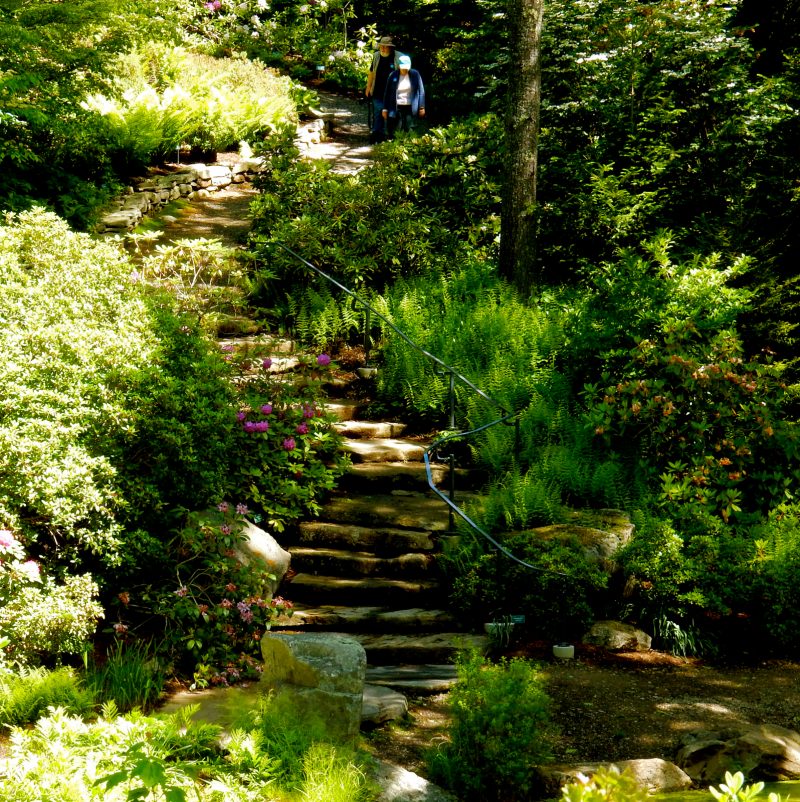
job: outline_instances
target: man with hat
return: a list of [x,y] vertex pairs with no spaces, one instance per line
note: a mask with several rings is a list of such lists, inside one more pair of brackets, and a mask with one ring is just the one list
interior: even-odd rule
[[372,99],[374,111],[373,124],[373,129],[370,135],[370,143],[376,143],[385,139],[385,125],[382,113],[384,106],[384,97],[387,80],[392,71],[398,69],[398,61],[399,55],[396,50],[393,38],[389,36],[383,36],[378,42],[378,49],[374,54],[368,75],[365,96]]

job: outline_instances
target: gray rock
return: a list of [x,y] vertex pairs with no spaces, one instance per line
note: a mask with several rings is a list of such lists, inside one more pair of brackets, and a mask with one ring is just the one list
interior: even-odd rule
[[552,765],[537,768],[537,776],[546,797],[560,797],[562,786],[579,781],[579,774],[591,777],[600,770],[615,767],[621,772],[626,772],[634,778],[638,787],[650,793],[666,793],[686,790],[692,786],[692,778],[686,773],[674,764],[659,758],[616,761],[616,763],[591,763]]
[[282,548],[278,542],[268,533],[251,522],[246,520],[242,533],[244,539],[237,549],[237,556],[244,564],[263,564],[264,576],[264,581],[270,595],[273,595],[289,568],[291,557],[290,553]]
[[583,638],[583,643],[601,647],[613,651],[648,651],[651,647],[651,637],[646,633],[628,624],[616,621],[599,621],[594,623],[590,630]]
[[774,725],[745,725],[714,732],[702,731],[687,734],[681,740],[681,745],[676,756],[676,762],[697,783],[717,783],[723,780],[726,772],[742,771],[750,780],[778,781],[800,778],[800,734],[795,731]]
[[375,780],[382,790],[376,802],[457,802],[456,797],[416,774],[400,767],[383,761],[378,761],[375,773]]
[[364,686],[361,718],[362,726],[370,727],[401,718],[408,713],[408,701],[404,695],[387,687],[367,684]]
[[296,718],[323,721],[332,737],[347,741],[356,740],[360,729],[366,660],[366,654],[362,646],[353,638],[335,633],[316,633],[280,634],[266,633],[261,643],[264,668],[260,682],[261,686],[274,693],[277,700],[288,701]]

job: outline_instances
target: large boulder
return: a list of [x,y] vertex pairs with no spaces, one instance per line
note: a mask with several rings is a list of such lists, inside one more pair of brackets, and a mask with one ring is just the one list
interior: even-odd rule
[[[259,572],[264,595],[272,597],[289,569],[291,558],[290,553],[282,548],[272,535],[245,518],[240,532],[241,538],[234,551],[239,562],[253,572]],[[190,513],[187,526],[193,528],[206,527],[211,531],[222,535],[222,526],[230,522],[219,509],[208,509],[201,512]]]
[[692,778],[676,765],[659,758],[624,760],[613,763],[586,763],[543,766],[537,770],[537,776],[545,798],[560,798],[562,786],[580,781],[581,776],[591,777],[602,769],[608,769],[613,766],[633,777],[638,787],[650,793],[666,793],[686,790],[692,786]]
[[347,635],[324,633],[266,633],[261,642],[264,665],[260,685],[282,702],[290,705],[294,715],[301,720],[321,720],[332,737],[345,741],[354,741],[360,731],[366,664],[366,652],[358,641]]
[[252,566],[254,570],[261,568],[264,572],[264,584],[272,596],[290,567],[291,554],[282,548],[273,536],[249,521],[245,521],[242,531],[242,540],[236,550],[238,559],[245,565]]
[[651,637],[645,632],[625,623],[608,620],[604,621],[598,621],[593,624],[589,632],[585,634],[582,640],[587,644],[601,647],[610,651],[648,651],[651,647]]
[[676,756],[676,762],[697,783],[717,783],[723,780],[726,772],[742,771],[750,780],[780,781],[800,778],[800,733],[771,724],[755,725],[747,724],[718,731],[699,731],[685,735],[681,740],[681,745]]

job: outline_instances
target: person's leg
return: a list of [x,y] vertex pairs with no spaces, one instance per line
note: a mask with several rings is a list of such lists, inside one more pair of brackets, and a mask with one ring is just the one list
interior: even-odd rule
[[400,126],[403,132],[408,132],[411,118],[411,105],[398,106],[398,113],[400,120]]
[[374,114],[373,121],[373,129],[371,133],[370,140],[372,142],[380,142],[384,137],[385,129],[384,120],[382,114],[384,106],[382,99],[374,98],[373,101]]

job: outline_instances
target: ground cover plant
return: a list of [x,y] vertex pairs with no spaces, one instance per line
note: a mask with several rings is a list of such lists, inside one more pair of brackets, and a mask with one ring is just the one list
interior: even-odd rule
[[276,737],[275,721],[267,699],[260,707],[242,716],[242,721],[221,747],[219,727],[191,720],[197,708],[187,708],[171,716],[149,717],[136,712],[121,716],[113,704],[106,704],[98,718],[88,721],[57,707],[38,720],[33,729],[14,728],[0,777],[0,800],[83,799],[133,799],[208,800],[234,802],[269,799],[276,802],[368,800],[376,798],[363,769],[363,758],[349,746],[330,742],[319,725],[301,730],[283,716],[280,722],[281,737]]

